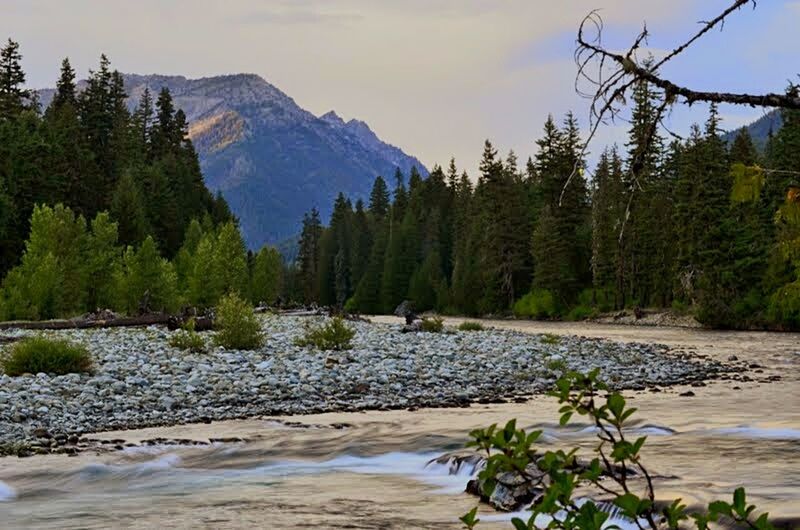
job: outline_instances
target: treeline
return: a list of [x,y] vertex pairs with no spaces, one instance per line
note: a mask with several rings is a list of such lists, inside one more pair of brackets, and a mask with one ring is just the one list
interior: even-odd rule
[[626,308],[670,308],[695,314],[702,322],[715,327],[761,327],[794,328],[800,327],[800,181],[800,111],[784,111],[784,126],[770,137],[764,153],[758,151],[744,128],[729,147],[723,139],[718,112],[714,106],[704,126],[694,126],[688,139],[668,142],[659,134],[655,116],[659,98],[644,82],[636,88],[632,121],[625,147],[605,149],[591,178],[587,178],[582,141],[575,118],[569,113],[560,126],[548,118],[536,153],[521,167],[513,151],[502,160],[488,140],[485,145],[478,178],[474,182],[451,161],[447,171],[437,166],[425,181],[414,171],[405,187],[403,175],[396,174],[392,196],[383,177],[376,178],[368,204],[338,196],[329,227],[323,227],[316,209],[306,215],[295,272],[302,299],[365,313],[389,313],[404,299],[414,300],[417,309],[473,315],[510,313],[537,318],[582,318],[597,312]]
[[119,226],[107,212],[100,212],[88,225],[82,216],[59,204],[54,207],[35,206],[30,222],[31,230],[20,264],[9,272],[0,291],[0,319],[42,319],[74,315],[98,308],[109,308],[129,315],[157,311],[174,312],[185,306],[201,308],[214,306],[224,294],[235,292],[255,303],[274,303],[282,290],[283,264],[277,249],[265,247],[255,255],[248,253],[237,226],[231,220],[214,227],[207,216],[204,224],[195,219],[189,223],[183,244],[172,261],[161,256],[154,238],[148,235],[138,247],[120,245]]
[[0,51],[0,277],[4,277],[0,291],[0,318],[48,318],[73,315],[98,308],[111,308],[128,313],[149,310],[173,310],[183,305],[212,306],[223,293],[234,290],[257,301],[274,301],[281,284],[281,262],[276,250],[265,248],[256,255],[248,254],[230,210],[221,195],[213,196],[204,184],[196,152],[189,137],[185,113],[176,109],[168,89],[162,89],[155,100],[148,91],[143,92],[136,110],[129,112],[121,73],[111,70],[108,59],[102,55],[98,70],[90,72],[86,86],[79,90],[69,61],[65,58],[52,102],[43,113],[35,93],[24,88],[25,79],[18,44],[10,40]]

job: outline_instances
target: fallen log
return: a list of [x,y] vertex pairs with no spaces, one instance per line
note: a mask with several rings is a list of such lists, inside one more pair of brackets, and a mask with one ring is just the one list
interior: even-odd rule
[[127,317],[118,317],[104,320],[100,319],[63,319],[39,321],[14,321],[0,322],[0,330],[14,329],[37,330],[55,330],[78,329],[110,328],[117,327],[138,327],[154,325],[167,325],[171,315],[159,313],[153,313],[139,316]]

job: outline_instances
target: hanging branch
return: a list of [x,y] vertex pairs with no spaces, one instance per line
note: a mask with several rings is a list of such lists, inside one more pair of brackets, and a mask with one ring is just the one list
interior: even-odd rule
[[[702,91],[683,86],[661,76],[659,72],[660,68],[680,55],[714,28],[724,28],[725,19],[750,3],[755,10],[757,0],[734,0],[732,4],[713,19],[703,22],[699,30],[657,62],[638,62],[637,53],[647,42],[649,32],[646,24],[625,53],[612,52],[604,46],[602,40],[604,25],[602,18],[597,10],[592,11],[584,18],[579,27],[574,57],[578,70],[575,82],[575,89],[578,94],[590,100],[590,120],[589,133],[581,153],[563,187],[559,204],[563,199],[565,190],[580,171],[580,162],[601,125],[615,122],[626,105],[629,93],[638,82],[647,82],[661,91],[662,104],[658,107],[658,116],[647,136],[644,148],[646,150],[658,124],[663,125],[662,118],[670,106],[679,101],[689,105],[697,102],[724,103],[757,107],[771,107],[791,109],[800,109],[800,86],[793,84],[785,94],[770,93],[756,94]],[[639,186],[634,169],[632,181]],[[588,84],[587,90],[581,87]]]

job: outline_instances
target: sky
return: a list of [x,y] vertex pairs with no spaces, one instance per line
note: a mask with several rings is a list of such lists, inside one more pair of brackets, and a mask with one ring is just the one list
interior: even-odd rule
[[[489,138],[503,154],[512,148],[522,160],[535,153],[535,142],[549,113],[559,119],[571,109],[586,128],[589,103],[575,94],[573,54],[578,23],[590,11],[598,8],[605,22],[604,41],[611,47],[627,47],[646,21],[651,34],[648,47],[656,56],[697,31],[699,20],[708,20],[723,10],[731,0],[137,0],[0,0],[0,39],[12,38],[20,43],[29,86],[36,88],[54,86],[61,60],[67,55],[82,78],[98,61],[100,53],[107,53],[116,69],[129,73],[181,74],[190,78],[242,72],[257,73],[295,99],[298,104],[318,115],[333,109],[343,117],[365,120],[381,138],[420,158],[427,166],[446,165],[452,155],[459,166],[475,175],[484,140]],[[713,32],[664,70],[673,80],[694,88],[762,92],[783,90],[800,72],[800,0],[759,0],[755,9],[748,7],[732,15],[722,31]],[[670,129],[684,134],[693,121],[704,122],[707,108],[676,108],[669,119]],[[758,117],[762,110],[722,107],[723,125],[732,130]],[[589,149],[596,154],[607,143],[624,142],[626,124],[602,128]]]

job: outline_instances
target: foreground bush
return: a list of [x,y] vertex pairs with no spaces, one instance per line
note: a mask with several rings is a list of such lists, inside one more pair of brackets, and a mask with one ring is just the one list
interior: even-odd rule
[[478,322],[466,321],[461,323],[458,327],[458,331],[482,331],[485,329],[483,325]]
[[170,346],[195,353],[201,353],[206,351],[206,345],[205,341],[201,335],[195,331],[195,322],[192,317],[184,325],[182,329],[173,334],[169,341]]
[[444,322],[442,318],[438,317],[427,317],[422,319],[421,326],[421,331],[425,332],[434,333],[438,333],[443,331],[444,327]]
[[[690,517],[697,530],[706,530],[723,516],[730,519],[737,527],[765,530],[773,530],[766,513],[756,516],[756,507],[747,504],[744,487],[734,491],[732,502],[714,501],[704,510],[689,514],[680,499],[667,503],[657,503],[652,478],[639,455],[647,436],[631,440],[626,437],[624,426],[637,409],[628,407],[622,394],[609,392],[608,386],[598,379],[599,368],[587,374],[572,372],[561,377],[551,395],[559,399],[562,426],[567,424],[575,413],[585,417],[597,428],[599,442],[593,450],[598,455],[587,464],[578,463],[576,456],[577,450],[539,451],[534,445],[543,433],[539,430],[528,433],[516,427],[515,419],[510,421],[503,428],[493,425],[486,429],[476,429],[469,434],[473,441],[468,443],[486,456],[486,465],[477,477],[484,496],[490,497],[497,486],[496,476],[506,473],[513,473],[533,489],[540,488],[532,505],[530,519],[513,518],[512,523],[516,530],[557,529],[600,530],[608,526],[609,515],[592,500],[578,503],[577,492],[584,498],[589,490],[600,497],[611,496],[621,516],[634,522],[638,528],[651,530],[688,528]],[[477,507],[460,518],[467,528],[472,529],[478,525]]]
[[304,336],[296,341],[297,345],[303,347],[315,347],[321,350],[346,350],[352,348],[352,340],[355,335],[355,331],[347,325],[341,317],[334,317],[326,324],[315,327],[307,328]]
[[237,294],[233,293],[224,296],[220,299],[216,312],[216,317],[214,326],[217,332],[214,339],[217,345],[230,349],[249,350],[259,348],[263,343],[263,335],[260,321],[254,312],[251,304],[241,298]]
[[83,346],[64,340],[54,340],[41,337],[33,337],[24,339],[10,347],[9,352],[0,359],[3,371],[10,376],[17,376],[27,373],[35,374],[41,372],[50,374],[63,375],[73,373],[86,373],[92,371],[92,361],[88,350]]

